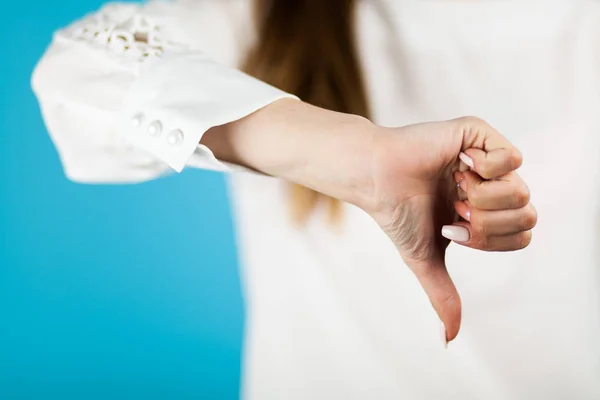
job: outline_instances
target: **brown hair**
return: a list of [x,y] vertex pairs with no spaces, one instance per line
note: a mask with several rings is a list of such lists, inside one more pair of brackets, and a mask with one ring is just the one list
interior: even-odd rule
[[[255,45],[249,52],[242,66],[243,71],[284,91],[294,94],[307,103],[330,110],[369,117],[368,102],[358,57],[354,34],[354,16],[357,0],[254,0],[254,7],[258,38]],[[298,185],[291,185],[290,192],[291,196],[290,207],[293,220],[300,224],[305,223],[320,202],[328,203],[330,219],[335,223],[341,217],[341,205],[339,201]]]

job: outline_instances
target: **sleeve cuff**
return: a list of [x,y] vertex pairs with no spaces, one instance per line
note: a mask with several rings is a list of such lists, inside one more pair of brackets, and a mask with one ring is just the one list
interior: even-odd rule
[[[165,53],[162,58],[144,70],[125,96],[119,122],[128,141],[136,147],[140,148],[166,163],[177,172],[181,172],[190,158],[197,150],[203,134],[212,127],[222,125],[242,118],[258,110],[279,99],[296,97],[273,87],[242,72],[213,62],[201,53],[193,52]],[[223,169],[223,165],[212,156],[215,162],[214,169]],[[213,153],[203,145],[203,152]]]

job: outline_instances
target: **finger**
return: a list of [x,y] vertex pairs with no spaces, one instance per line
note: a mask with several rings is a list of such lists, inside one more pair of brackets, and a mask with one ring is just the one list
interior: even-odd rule
[[409,266],[414,272],[445,328],[445,336],[446,342],[452,341],[457,335],[459,331],[461,322],[461,301],[456,288],[449,275],[442,258],[436,260],[424,261],[414,263],[408,262]]
[[485,179],[491,179],[499,177],[517,169],[522,165],[522,156],[518,149],[514,146],[495,129],[483,120],[473,117],[467,117],[456,120],[461,131],[463,139],[462,147],[464,155],[460,159]]
[[504,148],[486,151],[479,149],[472,148],[464,151],[463,153],[467,155],[472,161],[473,166],[472,169],[485,179],[493,179],[514,171],[520,167],[522,163],[522,156],[515,148],[507,149]]
[[462,218],[471,223],[471,229],[472,235],[489,236],[504,236],[526,231],[533,229],[537,223],[537,214],[535,208],[531,203],[523,208],[516,210],[486,211],[472,208],[472,206],[462,201],[455,202],[455,208],[457,212]]
[[487,251],[495,251],[500,252],[521,250],[525,248],[531,243],[532,237],[532,232],[531,230],[503,236],[494,236],[484,235],[473,229],[470,222],[458,222],[451,226],[456,230],[461,229],[461,228],[469,232],[468,236],[456,236],[456,239],[448,238],[458,244],[475,249]]
[[525,207],[530,201],[530,190],[520,176],[516,173],[512,172],[496,180],[484,180],[477,174],[470,171],[462,172],[463,179],[460,185],[473,207],[483,210],[495,210],[518,209]]

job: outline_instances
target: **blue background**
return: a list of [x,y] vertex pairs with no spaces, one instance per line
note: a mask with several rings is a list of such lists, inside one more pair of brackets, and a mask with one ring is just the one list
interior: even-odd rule
[[56,152],[47,134],[30,83],[31,70],[51,40],[52,31],[101,6],[101,0],[62,0],[58,2],[36,0],[3,3],[3,20],[0,26],[0,237],[0,399],[191,398],[216,399],[238,397],[243,326],[243,309],[230,214],[222,175],[196,170],[147,183],[127,186],[85,186],[66,181]]

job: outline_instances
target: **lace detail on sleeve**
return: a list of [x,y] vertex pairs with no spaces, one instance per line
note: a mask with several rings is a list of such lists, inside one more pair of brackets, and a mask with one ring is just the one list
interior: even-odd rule
[[76,23],[62,33],[73,40],[87,42],[94,46],[105,48],[117,57],[140,62],[160,58],[164,51],[172,47],[178,47],[176,44],[165,40],[162,33],[161,26],[152,18],[133,12],[126,13],[121,10],[108,9],[91,15]]

